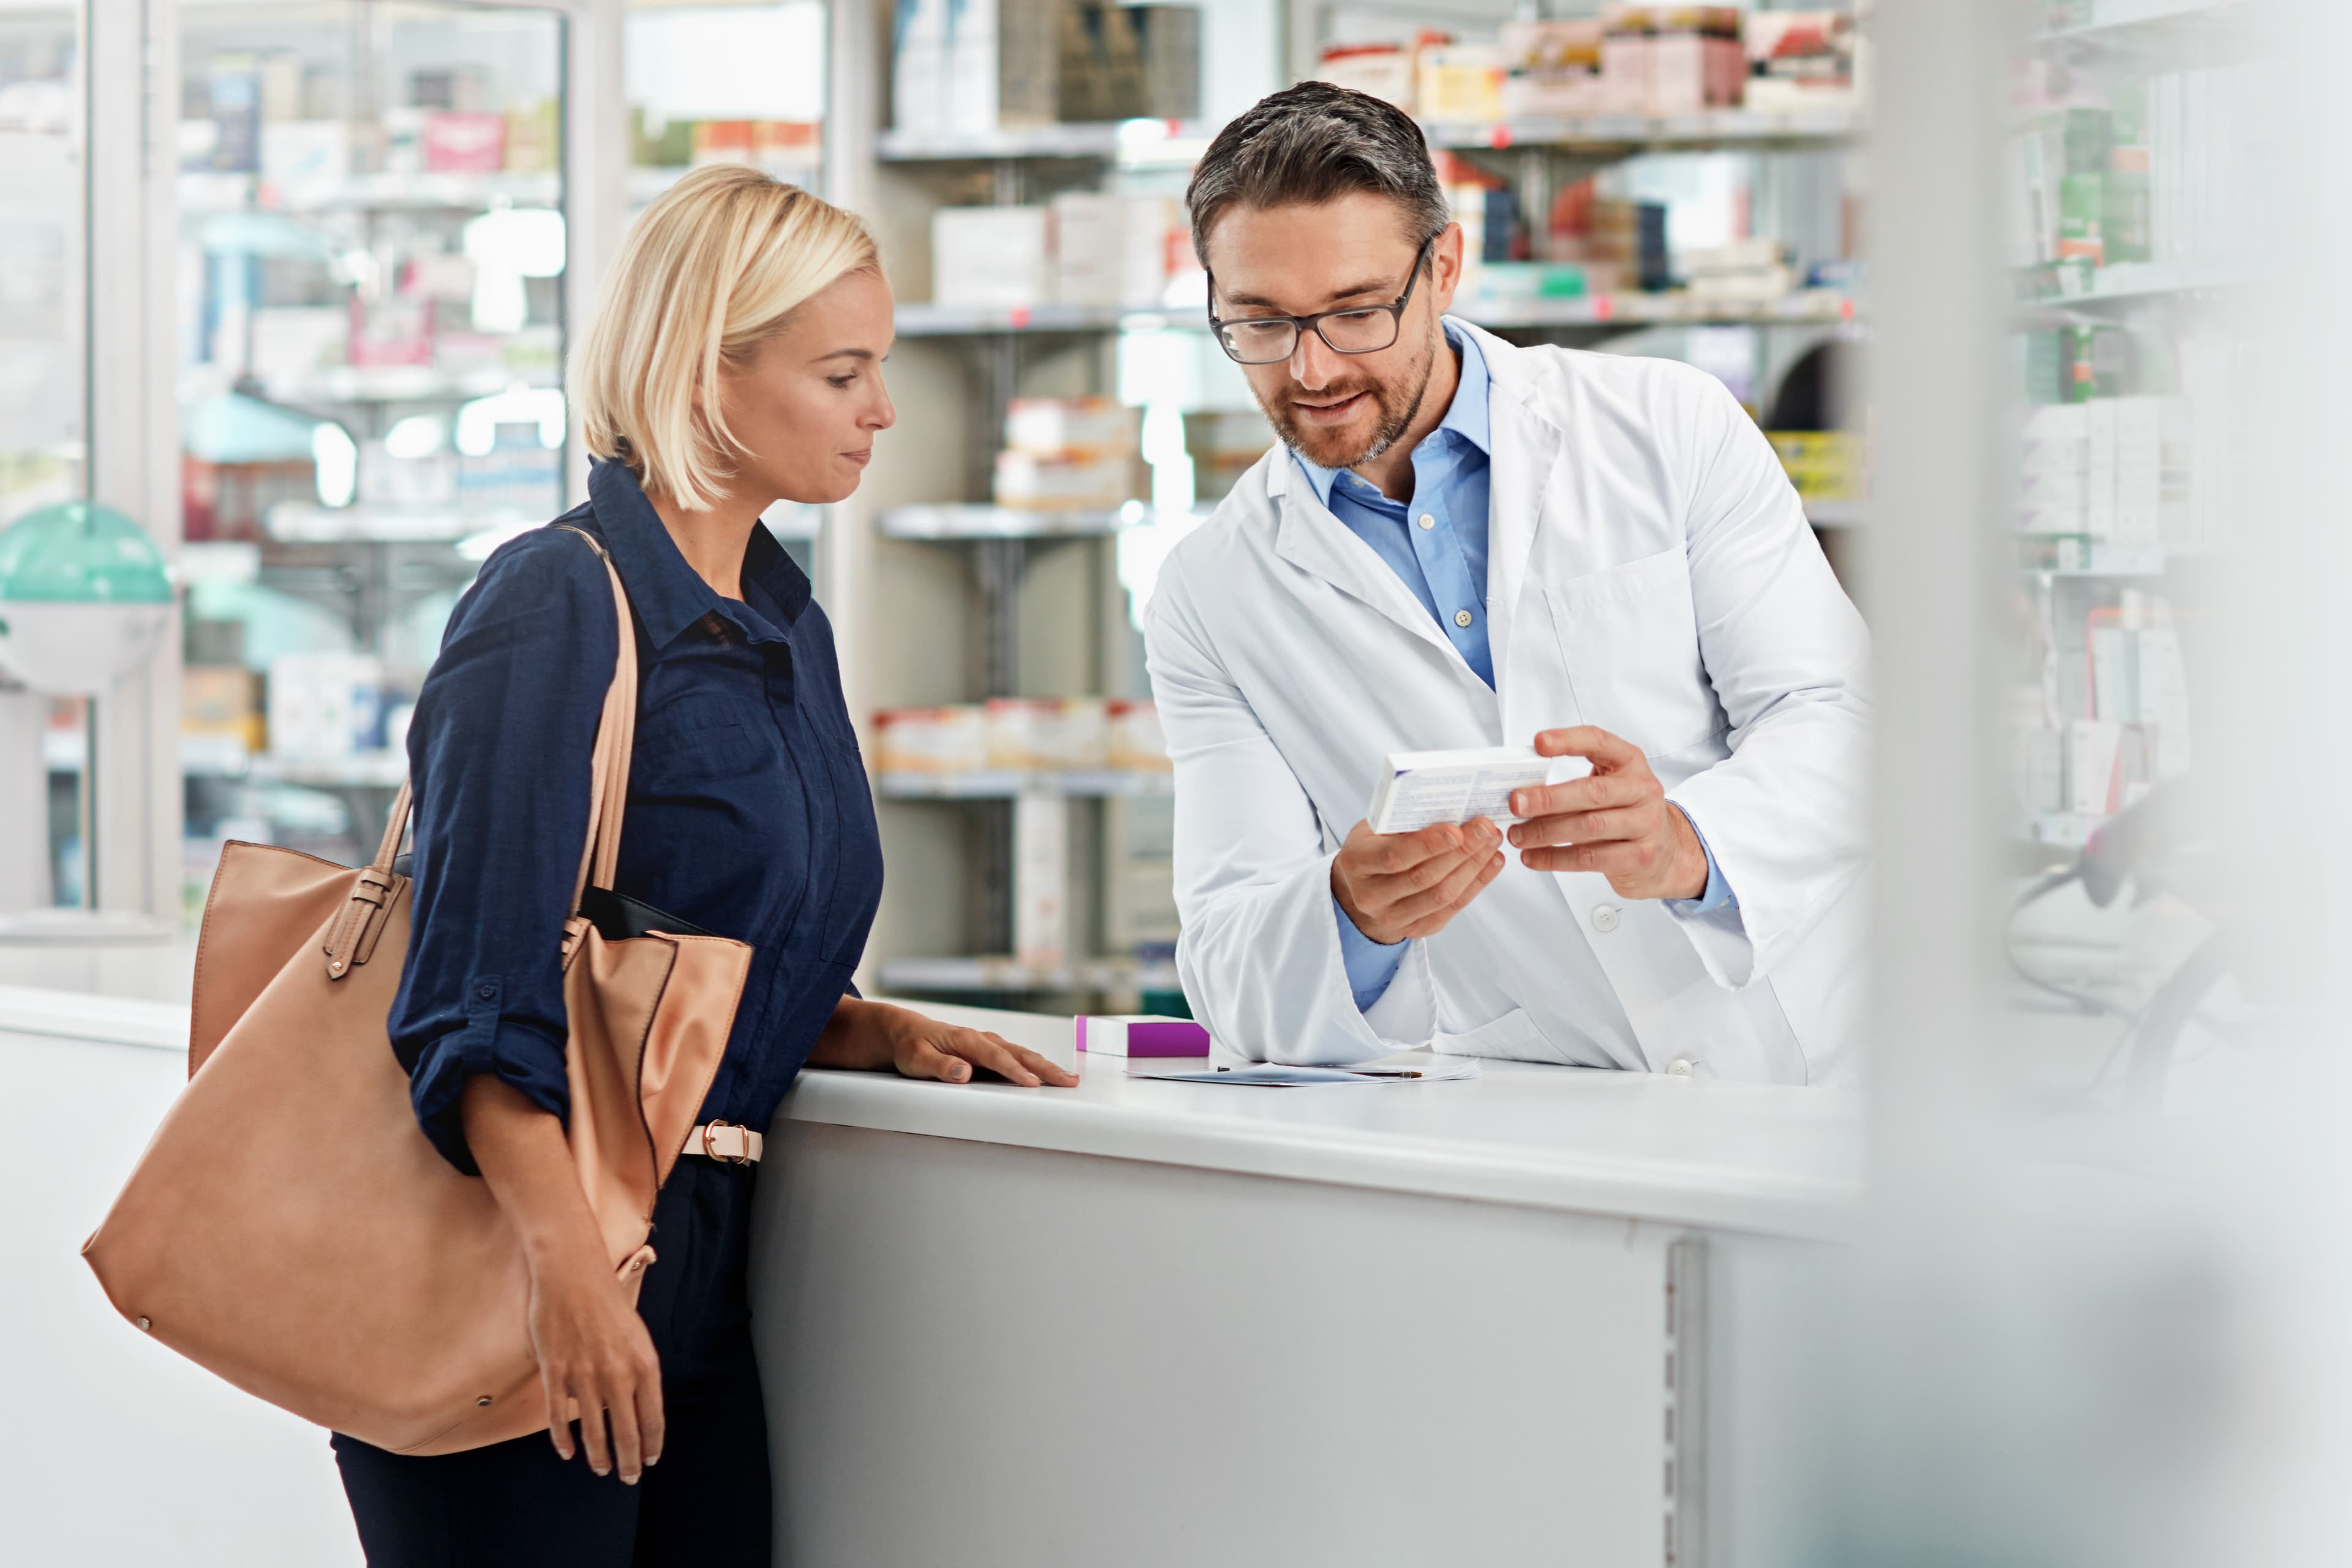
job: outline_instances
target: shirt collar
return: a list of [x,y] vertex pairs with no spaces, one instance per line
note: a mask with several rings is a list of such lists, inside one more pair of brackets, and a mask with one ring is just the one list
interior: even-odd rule
[[[1459,353],[1458,384],[1444,418],[1433,435],[1449,431],[1471,443],[1481,454],[1491,457],[1489,375],[1482,351],[1473,336],[1460,330],[1452,321],[1440,318],[1447,342]],[[1293,451],[1293,458],[1313,488],[1319,501],[1328,510],[1332,489],[1341,470],[1318,466]]]
[[[588,489],[595,517],[638,619],[656,649],[667,647],[683,630],[714,613],[737,626],[751,644],[785,640],[786,635],[749,605],[721,598],[686,561],[645,493],[636,474],[624,464],[601,458],[593,462]],[[796,621],[813,595],[809,580],[764,525],[753,528],[741,569],[747,585],[756,584],[782,613],[787,626]]]

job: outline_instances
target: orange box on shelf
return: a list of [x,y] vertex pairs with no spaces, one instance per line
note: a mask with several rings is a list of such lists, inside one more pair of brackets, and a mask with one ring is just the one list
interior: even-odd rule
[[945,705],[887,710],[877,714],[875,721],[877,771],[942,775],[981,771],[989,764],[989,731],[984,710],[977,705]]
[[1110,699],[1106,704],[1108,766],[1117,770],[1160,773],[1172,772],[1172,759],[1169,756],[1155,702],[1148,699]]

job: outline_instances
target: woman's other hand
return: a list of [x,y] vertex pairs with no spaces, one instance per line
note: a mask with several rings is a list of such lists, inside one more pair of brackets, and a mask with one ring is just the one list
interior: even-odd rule
[[529,1253],[532,1283],[529,1324],[551,1415],[550,1436],[561,1456],[572,1458],[572,1432],[563,1415],[568,1401],[576,1402],[580,1414],[579,1433],[591,1468],[602,1476],[617,1468],[622,1481],[635,1485],[645,1467],[658,1461],[664,1433],[660,1367],[649,1333],[602,1253],[601,1244],[592,1232],[582,1245],[534,1248]]
[[810,1058],[811,1065],[877,1070],[891,1068],[904,1076],[950,1082],[969,1082],[981,1070],[992,1072],[1010,1083],[1024,1087],[1075,1087],[1078,1078],[1041,1054],[1015,1045],[992,1033],[945,1023],[902,1007],[844,997]]
[[566,1405],[577,1402],[581,1445],[593,1471],[634,1484],[662,1452],[665,1426],[660,1367],[649,1333],[617,1278],[582,1190],[561,1123],[505,1082],[485,1074],[467,1080],[460,1107],[467,1142],[488,1184],[522,1244],[532,1280],[529,1323],[550,1418],[549,1439],[566,1461],[576,1450]]

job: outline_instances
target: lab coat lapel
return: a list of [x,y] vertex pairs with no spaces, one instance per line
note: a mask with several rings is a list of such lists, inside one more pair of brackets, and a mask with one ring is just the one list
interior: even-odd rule
[[1536,393],[1524,351],[1481,331],[1478,338],[1490,376],[1490,459],[1487,583],[1486,586],[1489,641],[1498,693],[1507,688],[1527,574],[1551,477],[1565,444],[1559,429],[1535,406]]
[[[1459,665],[1459,655],[1393,570],[1315,498],[1313,490],[1296,471],[1295,459],[1283,451],[1268,475],[1268,493],[1280,510],[1275,549],[1284,560],[1323,579],[1387,616],[1414,637],[1428,642]],[[1475,683],[1477,678],[1462,663],[1464,672]]]

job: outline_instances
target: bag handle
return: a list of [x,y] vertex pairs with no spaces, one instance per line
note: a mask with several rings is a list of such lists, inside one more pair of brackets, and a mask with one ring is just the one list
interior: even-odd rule
[[[592,759],[589,830],[570,907],[575,915],[589,885],[609,888],[615,873],[633,749],[639,674],[633,625],[625,588],[607,552],[591,534],[564,523],[558,526],[581,537],[604,563],[615,606],[618,650],[614,678],[607,690]],[[404,775],[377,851],[369,868],[386,885],[413,811],[412,783]],[[330,966],[338,976],[347,964]]]
[[607,691],[592,762],[590,828],[571,902],[575,914],[589,886],[610,889],[615,874],[632,760],[638,691],[638,668],[633,623],[625,585],[606,550],[591,535],[569,525],[557,525],[582,537],[604,563],[613,594],[617,626],[617,654],[614,678]]

